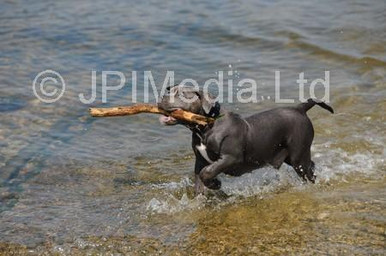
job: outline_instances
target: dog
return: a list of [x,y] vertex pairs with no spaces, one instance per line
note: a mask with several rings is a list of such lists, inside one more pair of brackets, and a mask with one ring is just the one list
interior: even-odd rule
[[334,114],[333,108],[325,103],[314,99],[310,99],[293,107],[281,107],[268,110],[244,118],[235,113],[222,110],[219,103],[213,100],[211,95],[205,96],[202,90],[189,86],[176,85],[168,88],[158,103],[158,107],[166,111],[172,111],[176,109],[180,109],[216,119],[214,123],[206,126],[185,123],[168,116],[160,116],[160,124],[169,125],[181,124],[192,130],[192,147],[196,158],[194,170],[195,176],[195,193],[204,193],[205,187],[216,190],[221,188],[221,182],[215,177],[221,173],[233,176],[238,176],[262,167],[268,165],[278,169],[284,163],[292,166],[301,179],[314,183],[316,178],[314,171],[315,165],[311,158],[311,146],[314,136],[314,128],[306,113],[316,104]]

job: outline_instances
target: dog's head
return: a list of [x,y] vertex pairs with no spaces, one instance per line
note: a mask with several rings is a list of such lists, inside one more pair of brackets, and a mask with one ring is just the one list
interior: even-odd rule
[[[163,94],[159,103],[158,102],[158,107],[166,111],[172,111],[178,109],[180,109],[194,113],[210,117],[218,117],[220,110],[220,105],[218,102],[214,101],[214,97],[208,93],[206,96],[203,91],[191,86],[181,85],[176,85],[171,87],[168,87],[164,95]],[[168,116],[161,116],[160,119],[161,124],[168,125],[174,125],[180,123],[172,117]]]

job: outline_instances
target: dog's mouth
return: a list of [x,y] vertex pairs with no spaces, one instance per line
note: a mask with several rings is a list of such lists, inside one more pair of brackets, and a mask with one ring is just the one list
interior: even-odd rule
[[161,115],[159,118],[160,123],[163,125],[174,125],[178,123],[178,120],[170,116]]

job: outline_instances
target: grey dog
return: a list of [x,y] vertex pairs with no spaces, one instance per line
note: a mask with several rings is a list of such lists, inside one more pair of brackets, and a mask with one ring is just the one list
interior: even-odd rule
[[305,113],[316,104],[333,113],[333,109],[325,103],[317,100],[311,99],[294,107],[281,107],[261,112],[244,118],[235,113],[222,110],[219,103],[213,101],[211,96],[205,96],[202,90],[198,90],[191,86],[182,86],[178,85],[168,88],[158,104],[161,109],[172,111],[176,109],[181,109],[217,119],[213,124],[205,126],[188,124],[166,116],[160,116],[160,123],[167,125],[183,124],[192,131],[192,146],[196,157],[195,166],[195,193],[202,193],[206,187],[212,189],[220,189],[221,183],[216,177],[220,172],[233,176],[238,176],[264,166],[270,165],[278,169],[284,162],[293,167],[297,174],[305,181],[315,182],[314,163],[311,159],[311,154],[310,150],[314,135],[313,125]]

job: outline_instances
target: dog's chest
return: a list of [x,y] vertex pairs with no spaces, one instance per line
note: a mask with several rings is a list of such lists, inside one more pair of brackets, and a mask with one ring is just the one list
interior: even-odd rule
[[198,144],[200,145],[196,145],[196,148],[201,155],[207,162],[211,163],[215,162],[211,160],[208,155],[207,148],[203,143]]

